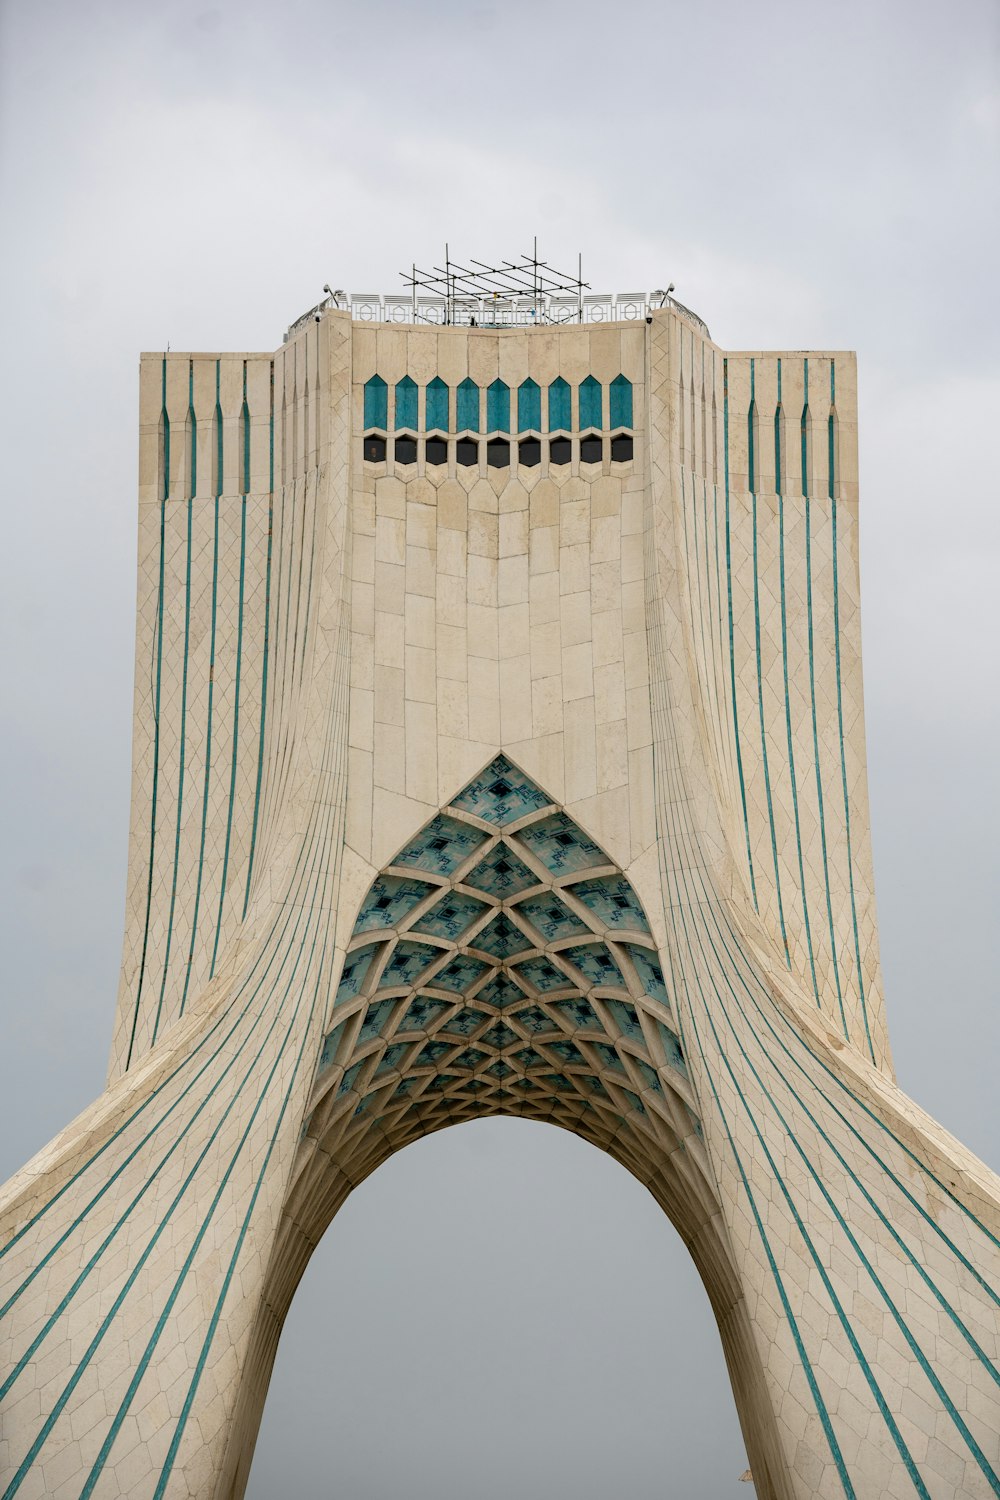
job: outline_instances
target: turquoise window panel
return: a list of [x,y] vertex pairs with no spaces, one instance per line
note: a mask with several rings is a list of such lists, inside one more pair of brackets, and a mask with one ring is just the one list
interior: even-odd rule
[[497,826],[501,826],[549,805],[549,800],[526,775],[511,764],[504,755],[495,757],[488,767],[454,799],[454,806]]
[[612,429],[623,427],[631,428],[633,424],[633,392],[632,383],[620,374],[610,384],[610,425]]
[[560,376],[550,384],[548,391],[548,428],[549,432],[560,431],[570,431],[572,426],[571,407],[571,394],[569,384]]
[[458,431],[478,432],[480,427],[479,411],[480,407],[479,388],[472,380],[467,378],[458,385],[456,395],[456,425]]
[[415,430],[418,425],[418,387],[410,376],[404,376],[395,386],[395,428]]
[[369,890],[353,931],[357,933],[392,927],[410,913],[434,888],[427,883],[408,878],[380,875]]
[[476,829],[440,814],[391,862],[395,865],[415,868],[447,876],[482,844],[488,836],[484,831]]
[[385,381],[376,374],[364,386],[364,428],[388,429],[388,389]]
[[645,992],[663,1005],[669,1005],[669,998],[661,968],[655,954],[649,950],[629,944],[626,950],[634,963]]
[[522,830],[520,837],[526,845],[546,866],[553,874],[561,875],[611,863],[604,852],[578,828],[565,813],[560,812]]
[[541,389],[534,380],[529,378],[523,382],[518,389],[517,404],[517,426],[519,432],[532,431],[541,432]]
[[520,893],[539,883],[535,876],[505,842],[500,842],[466,878],[465,883],[498,899],[504,899]]
[[[471,897],[458,892],[449,892],[414,925],[413,931],[429,934],[454,941],[479,917],[485,916],[487,909],[484,904]],[[477,939],[477,946],[481,946]]]
[[425,395],[425,426],[428,431],[437,430],[443,432],[449,431],[450,401],[449,387],[440,377],[436,377],[427,384]]
[[510,390],[506,383],[497,378],[487,389],[487,432],[510,432]]
[[587,376],[579,387],[579,422],[581,430],[592,428],[603,429],[603,392],[601,384],[592,376]]
[[621,878],[610,878],[582,882],[572,887],[573,893],[610,928],[630,928],[641,932],[648,931],[648,926],[637,897],[628,882]]

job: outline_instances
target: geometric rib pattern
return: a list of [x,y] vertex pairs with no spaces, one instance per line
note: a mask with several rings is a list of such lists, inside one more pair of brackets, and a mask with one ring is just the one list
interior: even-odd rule
[[614,861],[505,756],[499,755],[405,847],[369,889],[351,937],[317,1074],[307,1129],[341,1162],[362,1160],[448,1124],[489,1114],[516,1114],[563,1124],[601,1145],[616,1139],[616,1154],[638,1167],[684,1143],[706,1173],[690,1080],[661,968],[642,906]]

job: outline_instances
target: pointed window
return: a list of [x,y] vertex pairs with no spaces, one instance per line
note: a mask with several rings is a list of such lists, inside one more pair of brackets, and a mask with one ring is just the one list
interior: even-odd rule
[[510,432],[510,390],[506,383],[498,379],[491,383],[487,390],[487,432]]
[[529,378],[519,386],[517,401],[517,423],[519,432],[541,432],[541,395],[539,386],[535,381]]
[[588,376],[581,384],[579,390],[579,421],[581,430],[588,428],[595,428],[599,430],[603,428],[603,394],[601,384],[592,376]]
[[386,382],[376,374],[364,386],[364,427],[386,429],[388,425],[388,394]]
[[427,385],[426,394],[425,427],[428,432],[435,431],[446,433],[449,429],[449,387],[440,377],[436,377]]
[[468,377],[457,387],[457,431],[479,432],[479,387]]
[[418,422],[417,406],[418,402],[416,383],[408,376],[404,376],[395,386],[395,429],[416,429]]
[[548,392],[548,431],[554,432],[571,430],[571,407],[570,386],[561,376],[550,384]]
[[633,396],[632,383],[620,374],[610,384],[610,425],[613,429],[622,427],[631,428],[633,424]]

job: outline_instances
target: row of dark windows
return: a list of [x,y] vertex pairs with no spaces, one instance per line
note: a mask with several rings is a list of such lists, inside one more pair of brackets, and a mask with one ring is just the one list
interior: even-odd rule
[[[543,455],[543,439],[528,435],[513,442],[505,438],[491,437],[485,444],[487,466],[494,468],[510,467],[512,448],[516,449],[518,466],[529,468],[539,466]],[[607,449],[613,462],[631,462],[634,450],[633,435],[627,432],[619,432],[607,439],[597,432],[587,432],[579,438],[580,461],[584,463],[602,463]],[[455,460],[460,467],[477,467],[480,461],[481,441],[471,435],[455,439]],[[567,435],[554,435],[545,440],[549,466],[569,465],[572,455],[572,441]],[[394,460],[396,464],[413,464],[417,460],[418,440],[414,434],[403,432],[394,437]],[[362,453],[366,462],[379,463],[387,461],[387,436],[377,432],[365,434]],[[448,460],[448,438],[431,435],[423,440],[425,464],[444,466]]]
[[[485,432],[532,433],[570,431],[575,427],[604,429],[606,410],[610,429],[633,427],[633,391],[631,382],[619,374],[606,389],[594,376],[588,376],[578,385],[576,397],[577,424],[573,422],[573,390],[567,381],[559,376],[544,390],[530,377],[516,388],[516,427],[511,424],[511,388],[498,378],[485,388]],[[438,376],[423,387],[423,429],[429,431],[478,433],[481,429],[481,388],[469,378],[452,388]],[[395,384],[393,426],[397,430],[419,429],[420,388],[408,375]],[[389,386],[376,374],[364,385],[364,428],[389,430]],[[545,396],[545,424],[541,414]]]

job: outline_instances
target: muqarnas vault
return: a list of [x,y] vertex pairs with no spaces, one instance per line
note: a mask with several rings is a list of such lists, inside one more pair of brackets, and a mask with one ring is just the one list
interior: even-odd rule
[[725,353],[681,306],[588,308],[587,318],[492,327],[488,303],[462,325],[434,323],[415,302],[408,324],[324,304],[293,326],[277,354],[143,356],[133,779],[125,944],[108,1082],[103,1095],[5,1187],[0,1203],[0,1481],[3,1497],[238,1497],[243,1493],[283,1318],[311,1252],[351,1190],[399,1148],[431,1131],[488,1114],[510,1114],[563,1126],[609,1153],[648,1187],[689,1248],[715,1311],[757,1493],[771,1498],[1000,1495],[999,1182],[900,1092],[893,1078],[881,987],[869,836],[859,627],[855,361],[849,353]]

